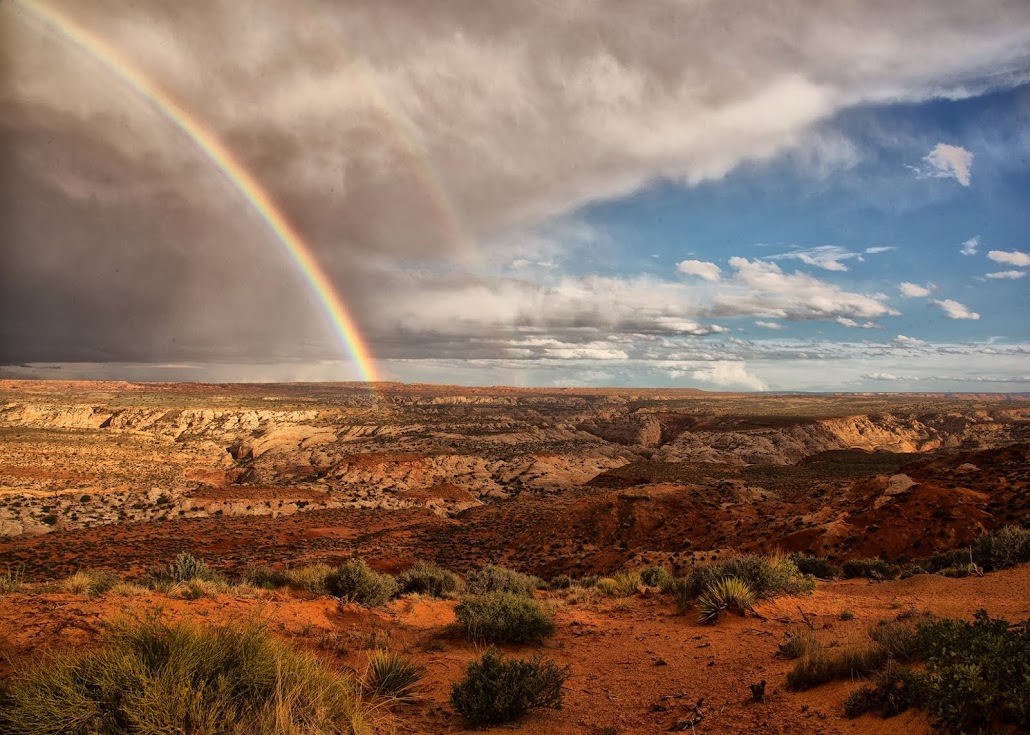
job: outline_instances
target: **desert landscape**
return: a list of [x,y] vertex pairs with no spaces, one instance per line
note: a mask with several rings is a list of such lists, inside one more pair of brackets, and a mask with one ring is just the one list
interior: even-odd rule
[[[374,707],[369,732],[460,733],[473,725],[454,710],[451,689],[491,641],[513,658],[543,655],[564,669],[561,710],[544,707],[519,720],[526,733],[777,732],[926,732],[951,726],[917,706],[885,720],[881,711],[847,717],[851,693],[879,676],[885,660],[800,684],[796,668],[816,655],[791,656],[789,642],[801,638],[822,652],[881,650],[870,632],[889,625],[918,631],[931,620],[971,620],[979,608],[1014,625],[1030,616],[1030,540],[1030,401],[1020,394],[733,394],[686,390],[469,388],[393,384],[146,384],[7,380],[0,387],[0,540],[2,674],[10,681],[42,652],[94,645],[124,616],[236,626],[250,621],[360,679],[373,653],[388,651],[421,668],[418,696]],[[497,595],[511,605],[521,591],[547,618],[538,634],[508,638],[469,632],[469,607]],[[750,598],[739,606],[727,597],[710,616],[703,595],[728,576],[748,581]],[[344,568],[385,587],[365,598],[340,586]]]

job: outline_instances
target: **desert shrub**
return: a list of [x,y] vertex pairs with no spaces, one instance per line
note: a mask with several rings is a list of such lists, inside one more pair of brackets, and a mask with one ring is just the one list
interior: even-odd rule
[[694,589],[694,579],[692,575],[681,577],[675,577],[671,580],[667,581],[663,589],[664,593],[671,595],[680,612],[684,612],[692,606],[696,598],[699,593]]
[[901,573],[900,567],[878,558],[870,559],[857,559],[845,561],[842,566],[843,576],[848,579],[857,578],[866,578],[876,580],[890,580],[898,578]]
[[354,558],[343,563],[326,577],[325,586],[328,593],[350,602],[371,606],[383,605],[397,592],[397,582],[392,576],[379,573],[371,569],[363,559]]
[[296,589],[300,589],[315,595],[329,594],[329,580],[334,576],[334,569],[325,563],[314,563],[286,570],[285,577],[287,585]]
[[933,573],[939,573],[946,569],[968,565],[971,559],[970,553],[970,549],[958,549],[939,552],[928,558],[921,561],[920,564],[926,571]]
[[701,622],[715,623],[724,611],[730,611],[743,615],[752,608],[756,598],[749,584],[741,579],[734,577],[726,577],[713,582],[698,598],[698,608]]
[[632,572],[621,572],[609,577],[605,577],[597,580],[595,586],[603,595],[611,597],[628,597],[636,593],[642,585],[642,581],[639,574]]
[[916,635],[919,658],[927,663],[922,675],[925,689],[923,700],[929,713],[943,729],[955,732],[974,732],[989,726],[997,721],[1022,727],[1030,726],[1030,630],[1026,623],[1011,628],[1006,620],[991,619],[984,610],[979,610],[972,623],[958,620],[934,620],[920,623]]
[[654,565],[640,570],[639,574],[642,583],[648,587],[658,587],[664,589],[666,585],[670,583],[673,578],[672,574],[666,567]]
[[787,556],[775,556],[771,557],[749,554],[735,557],[712,564],[695,566],[687,578],[687,589],[683,593],[695,598],[720,579],[730,577],[739,579],[746,583],[758,599],[767,598],[783,594],[790,595],[808,594],[815,589],[815,581],[813,577],[801,573],[793,560]]
[[396,577],[401,593],[417,593],[437,597],[442,597],[456,592],[461,588],[462,580],[455,574],[437,565],[427,561],[419,560],[410,568]]
[[840,567],[824,557],[821,557],[799,553],[794,553],[789,557],[794,563],[800,573],[822,579],[833,579],[841,576],[841,571]]
[[494,643],[531,643],[553,634],[555,629],[553,614],[533,599],[508,592],[491,592],[464,599],[456,608],[457,625],[470,640]]
[[517,572],[500,566],[488,564],[477,570],[470,571],[466,576],[466,582],[468,591],[473,594],[483,594],[491,592],[504,592],[532,597],[535,590],[541,582],[535,577]]
[[61,591],[89,596],[101,594],[108,591],[121,581],[117,574],[107,570],[81,570],[58,582],[57,586]]
[[243,581],[256,587],[267,590],[272,590],[287,586],[290,582],[286,572],[265,566],[248,568],[241,577]]
[[596,583],[600,579],[599,575],[586,575],[574,581],[574,585],[583,588],[590,588],[595,587]]
[[22,586],[22,570],[7,567],[0,572],[0,595],[2,595],[17,591]]
[[810,629],[806,628],[793,628],[787,630],[784,635],[784,639],[778,646],[779,655],[789,660],[795,660],[812,653],[820,648],[820,644]]
[[560,574],[551,578],[548,583],[548,587],[552,590],[566,590],[570,588],[574,585],[574,581],[571,576],[564,574]]
[[413,701],[419,697],[420,683],[426,673],[426,667],[403,655],[382,649],[376,649],[370,654],[367,666],[361,683],[364,691],[370,696],[402,703]]
[[46,657],[28,665],[10,677],[0,698],[0,733],[7,735],[154,733],[206,733],[222,735],[269,735],[290,732],[330,735],[369,733],[362,706],[350,679],[329,669],[311,654],[299,651],[255,626],[204,627],[184,622],[168,624],[155,616],[138,621],[119,622],[106,631],[96,647]]
[[973,542],[972,547],[973,560],[986,571],[991,571],[1003,569],[1022,563],[1030,562],[1030,529],[1013,526],[1007,526],[980,537]]
[[872,684],[864,686],[852,692],[844,701],[844,712],[847,717],[853,718],[874,710],[882,713],[884,717],[892,717],[906,710],[919,702],[922,687],[919,682],[919,677],[893,660],[888,660],[882,669],[874,676]]
[[189,582],[193,580],[214,580],[217,576],[206,564],[188,552],[181,552],[176,557],[166,568],[158,570],[153,575],[157,580],[174,584]]
[[915,626],[905,621],[883,621],[869,629],[870,638],[885,650],[888,657],[897,661],[907,663],[915,660],[918,655],[917,635]]
[[491,648],[485,652],[479,660],[470,662],[464,678],[452,686],[451,705],[470,724],[476,726],[500,724],[516,720],[535,709],[546,708],[560,709],[563,701],[563,685],[570,675],[570,667],[563,667],[550,660],[535,658],[528,660],[504,660],[496,649]]
[[596,581],[594,586],[603,595],[611,597],[617,596],[619,586],[616,580],[612,577],[602,577]]
[[888,661],[888,656],[882,646],[874,645],[837,649],[826,649],[820,646],[813,649],[801,656],[787,675],[787,687],[793,690],[803,690],[836,680],[868,676],[878,671]]

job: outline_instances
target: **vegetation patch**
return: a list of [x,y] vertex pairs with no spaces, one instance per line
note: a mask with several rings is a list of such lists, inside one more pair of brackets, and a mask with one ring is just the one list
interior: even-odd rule
[[457,625],[470,640],[492,643],[535,643],[554,633],[553,613],[531,598],[507,592],[493,592],[467,598],[456,607]]
[[397,576],[397,581],[401,593],[416,593],[441,598],[458,592],[463,585],[461,578],[455,574],[431,562],[418,560],[411,568]]
[[534,592],[541,584],[541,580],[533,576],[524,574],[501,566],[487,564],[477,570],[470,571],[466,576],[466,583],[468,591],[473,594],[483,594],[493,592],[504,592],[532,597]]
[[714,581],[698,598],[698,608],[701,621],[708,623],[715,623],[724,611],[728,611],[743,615],[753,608],[756,597],[749,584],[743,580],[735,577],[727,577]]
[[451,694],[452,707],[470,724],[476,726],[495,725],[517,720],[532,710],[544,708],[560,709],[563,701],[563,686],[571,673],[570,668],[560,666],[552,661],[537,657],[530,660],[504,659],[496,649],[491,648],[477,661],[470,662],[464,678],[453,686]]
[[6,681],[0,694],[0,732],[4,735],[155,733],[212,733],[231,735],[275,735],[300,731],[312,735],[356,735],[371,732],[352,680],[328,668],[312,655],[296,650],[255,625],[237,625],[213,628],[184,623],[168,624],[156,616],[137,621],[116,623],[105,633],[98,646],[87,651],[59,654],[33,663]]
[[880,581],[897,579],[902,573],[901,567],[878,558],[870,559],[857,559],[845,561],[842,566],[842,574],[846,579],[865,578]]
[[365,672],[361,682],[363,689],[369,696],[394,702],[407,703],[419,698],[420,684],[426,673],[426,668],[406,656],[383,649],[377,649],[371,652]]
[[382,605],[393,597],[399,589],[396,580],[390,575],[378,573],[370,568],[364,560],[355,558],[344,562],[325,579],[325,587],[329,593],[346,601],[371,606]]

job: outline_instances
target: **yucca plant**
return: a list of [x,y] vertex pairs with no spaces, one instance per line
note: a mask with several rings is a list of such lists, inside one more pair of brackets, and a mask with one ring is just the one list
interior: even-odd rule
[[701,622],[714,623],[724,611],[728,610],[743,615],[753,607],[755,600],[755,595],[750,586],[741,579],[733,577],[725,577],[710,583],[706,589],[698,598],[698,604]]
[[400,703],[411,702],[418,698],[420,691],[420,683],[426,672],[426,667],[401,654],[382,649],[377,649],[371,652],[362,681],[362,687],[368,695]]

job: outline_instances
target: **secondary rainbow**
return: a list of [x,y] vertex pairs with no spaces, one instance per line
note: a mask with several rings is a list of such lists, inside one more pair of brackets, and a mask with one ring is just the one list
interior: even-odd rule
[[63,14],[34,0],[14,0],[17,4],[58,32],[103,65],[137,92],[185,134],[246,199],[268,226],[316,295],[335,331],[356,365],[363,379],[370,382],[378,380],[374,363],[367,346],[354,321],[330,280],[303,239],[258,181],[220,140],[194,116],[173,98],[143,74],[113,47]]

